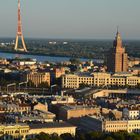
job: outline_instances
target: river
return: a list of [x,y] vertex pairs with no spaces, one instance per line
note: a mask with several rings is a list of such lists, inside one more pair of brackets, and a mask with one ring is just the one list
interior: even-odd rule
[[[51,56],[39,55],[34,55],[24,54],[12,53],[0,52],[0,57],[3,58],[11,59],[17,57],[24,58],[28,58],[35,59],[40,62],[48,61],[51,62],[62,62],[67,61],[71,58],[69,57],[65,57],[53,56],[55,57]],[[103,63],[103,60],[101,59],[92,59],[93,62],[98,63]],[[89,59],[80,58],[80,60],[84,62],[84,61],[88,61]]]

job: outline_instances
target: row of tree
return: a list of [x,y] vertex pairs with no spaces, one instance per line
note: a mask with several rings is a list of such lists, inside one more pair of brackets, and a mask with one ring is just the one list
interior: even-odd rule
[[[101,89],[99,88],[105,89],[119,89],[117,88],[124,89],[126,88],[131,89],[140,89],[140,83],[138,83],[138,84],[134,86],[126,85],[119,85],[115,84],[117,85],[113,85],[103,86],[105,85],[99,86],[93,86],[92,87],[97,88]],[[80,88],[91,87],[91,86],[89,85],[85,83],[81,83],[79,86]]]
[[59,136],[56,134],[49,135],[49,134],[44,133],[40,133],[40,134],[36,136],[37,137],[31,140],[140,140],[140,134],[136,133],[119,132],[114,133],[110,133],[94,132],[89,132],[87,133],[79,133],[75,135],[77,136],[73,136],[70,134],[69,133],[63,134]]

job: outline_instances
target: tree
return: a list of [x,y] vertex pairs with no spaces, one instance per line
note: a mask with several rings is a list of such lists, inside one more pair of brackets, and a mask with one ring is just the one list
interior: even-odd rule
[[129,134],[129,136],[128,136],[130,140],[140,140],[140,134],[139,134],[131,133],[133,134]]
[[117,133],[113,133],[112,136],[115,140],[125,140],[125,134],[127,133],[121,132],[115,132]]
[[81,133],[80,133],[76,135],[76,140],[86,140],[85,134]]
[[36,87],[34,83],[30,80],[29,80],[27,85],[29,86],[27,87]]
[[104,140],[114,140],[111,136],[107,136]]
[[39,84],[38,87],[41,88],[48,88],[49,87],[48,82],[43,82]]
[[81,83],[80,85],[79,83],[79,88],[82,88],[89,87],[89,85],[85,83]]
[[51,139],[50,135],[42,132],[40,134],[36,136],[36,139],[39,140],[51,140]]
[[82,62],[78,59],[76,58],[72,58],[69,60],[71,63],[72,64],[77,65],[81,63]]
[[70,133],[66,133],[59,136],[63,139],[61,140],[74,140],[74,138]]
[[103,133],[99,132],[90,132],[86,134],[86,140],[98,140],[102,139],[103,135]]
[[137,86],[138,89],[140,89],[140,83],[138,83]]
[[55,133],[51,135],[52,140],[61,140],[63,139],[59,137],[58,134]]

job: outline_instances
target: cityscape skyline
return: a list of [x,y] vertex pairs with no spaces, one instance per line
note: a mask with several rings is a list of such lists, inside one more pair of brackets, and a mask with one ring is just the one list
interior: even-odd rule
[[127,140],[140,140],[140,27],[139,10],[140,1],[124,0],[62,0],[58,1],[48,0],[29,0],[31,1],[19,0],[9,1],[5,0],[1,0],[0,11],[0,103],[0,140],[93,140],[116,140],[120,139]]
[[[98,0],[90,1],[78,0],[77,2],[71,1],[66,1],[62,0],[61,2],[48,1],[44,1],[41,3],[37,1],[29,0],[31,1],[21,1],[21,12],[23,19],[23,27],[24,33],[26,38],[66,38],[75,39],[73,38],[80,39],[110,39],[114,38],[114,33],[116,27],[119,26],[121,34],[123,39],[140,39],[140,29],[139,31],[140,20],[138,19],[139,7],[140,2],[137,0],[135,3],[130,0],[124,0],[123,2],[119,0],[118,1],[110,0],[106,2],[104,1],[96,1]],[[0,32],[0,37],[14,37],[16,33],[15,30],[16,30],[17,6],[17,2],[9,2],[2,0],[0,8],[0,12],[1,24],[0,28],[1,34]],[[5,10],[5,6],[7,9],[9,10]],[[125,8],[125,13],[124,11]],[[10,22],[10,27],[9,25]]]

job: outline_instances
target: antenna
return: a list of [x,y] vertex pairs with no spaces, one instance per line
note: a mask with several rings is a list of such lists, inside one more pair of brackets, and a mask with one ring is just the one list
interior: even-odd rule
[[119,32],[119,26],[117,24],[117,35]]
[[[18,19],[17,32],[16,39],[15,48],[14,48],[17,52],[17,50],[27,52],[27,49],[25,44],[24,37],[22,32],[22,28],[21,15],[20,2],[20,0],[18,0]],[[20,37],[22,42],[23,48],[24,49],[19,49],[18,46],[19,41],[19,37]]]

